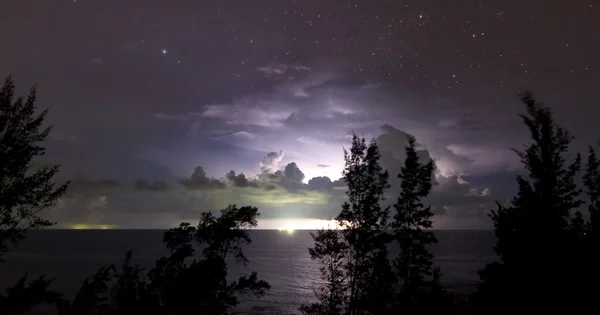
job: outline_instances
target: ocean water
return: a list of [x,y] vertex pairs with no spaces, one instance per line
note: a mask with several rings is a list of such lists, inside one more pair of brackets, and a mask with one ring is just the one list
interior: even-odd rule
[[[145,267],[152,267],[155,260],[166,253],[162,241],[163,231],[159,230],[43,230],[30,232],[27,239],[21,243],[19,247],[6,255],[7,262],[0,264],[0,288],[4,289],[8,284],[13,284],[26,272],[33,276],[43,274],[55,279],[52,288],[70,297],[75,294],[83,280],[102,266],[113,263],[118,264],[122,262],[125,254],[129,249],[133,250],[133,262]],[[250,263],[245,269],[234,265],[230,265],[230,274],[235,277],[254,270],[258,272],[259,277],[269,282],[273,288],[261,300],[243,303],[240,307],[241,311],[257,314],[296,314],[299,305],[314,301],[312,286],[319,278],[318,264],[310,260],[307,248],[312,246],[312,240],[308,231],[295,231],[291,233],[269,230],[251,231],[252,243],[243,249]],[[435,262],[441,268],[443,285],[459,294],[467,294],[473,290],[478,279],[477,271],[496,258],[493,248],[495,240],[492,231],[434,231],[440,242],[432,247],[432,251],[436,256]],[[46,309],[43,313],[48,314]]]

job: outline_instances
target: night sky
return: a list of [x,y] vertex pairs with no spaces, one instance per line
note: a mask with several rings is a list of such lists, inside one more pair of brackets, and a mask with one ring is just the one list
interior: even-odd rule
[[[415,136],[422,147],[421,155],[436,159],[438,182],[429,200],[436,214],[434,227],[447,229],[488,228],[492,225],[485,214],[497,200],[505,200],[515,192],[515,175],[521,167],[511,147],[520,148],[529,135],[516,114],[524,111],[516,95],[526,88],[555,111],[557,120],[576,136],[575,149],[583,151],[587,144],[598,144],[598,84],[600,80],[600,4],[596,1],[538,0],[510,1],[377,0],[373,1],[295,0],[200,1],[196,0],[5,0],[0,3],[0,76],[12,74],[21,94],[37,83],[39,106],[52,108],[48,119],[55,127],[47,146],[49,151],[44,161],[63,164],[60,180],[73,179],[71,190],[45,215],[63,227],[165,228],[184,220],[196,221],[201,211],[218,209],[231,203],[257,205],[262,213],[260,228],[311,228],[336,215],[345,196],[341,176],[344,149],[352,132],[379,139],[383,165],[395,176],[403,160],[406,132]],[[389,199],[393,199],[398,182],[394,179]]]

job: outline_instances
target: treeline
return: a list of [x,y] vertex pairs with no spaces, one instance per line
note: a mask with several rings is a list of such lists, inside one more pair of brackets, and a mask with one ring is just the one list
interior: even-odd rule
[[[475,292],[466,300],[460,300],[440,285],[441,271],[434,265],[430,245],[438,241],[431,232],[433,212],[423,202],[435,183],[433,161],[421,161],[416,151],[416,141],[412,136],[406,149],[406,158],[399,174],[389,174],[381,167],[377,143],[355,135],[350,149],[344,152],[345,164],[343,177],[347,185],[347,199],[336,219],[339,229],[322,229],[312,234],[314,246],[308,249],[311,258],[320,263],[321,282],[315,285],[315,303],[300,307],[299,312],[308,315],[464,314],[505,314],[509,312],[593,312],[598,309],[595,299],[599,282],[600,194],[600,162],[591,146],[583,164],[580,154],[567,163],[572,136],[555,122],[551,111],[527,93],[520,96],[527,112],[520,116],[530,133],[531,141],[521,150],[513,150],[519,156],[527,175],[517,177],[519,192],[509,203],[499,203],[490,215],[497,240],[495,248],[500,261],[491,262],[479,272],[480,282]],[[248,264],[241,247],[252,242],[248,229],[256,226],[259,213],[256,207],[231,205],[215,216],[210,212],[202,213],[198,225],[186,223],[165,232],[163,242],[169,253],[166,257],[160,257],[148,271],[130,262],[132,253],[128,251],[122,264],[103,267],[85,281],[74,298],[68,300],[50,289],[51,281],[43,277],[31,280],[26,276],[0,296],[0,314],[26,314],[40,304],[55,304],[60,315],[104,315],[139,314],[174,315],[203,314],[211,315],[232,314],[242,298],[260,298],[271,286],[254,272],[229,282],[227,260],[234,257],[237,264]],[[15,98],[13,81],[9,76],[0,92],[0,257],[24,238],[28,230],[53,225],[39,216],[41,210],[53,206],[68,188],[68,183],[58,185],[53,180],[59,166],[32,167],[33,159],[44,154],[43,142],[52,129],[43,126],[47,111],[36,114],[35,89],[25,98]],[[401,179],[400,190],[389,192],[396,195],[395,203],[387,208],[382,206],[390,175]],[[392,257],[388,251],[389,246],[398,246],[398,254]],[[587,207],[589,220],[580,212]],[[581,176],[583,187],[577,185]]]

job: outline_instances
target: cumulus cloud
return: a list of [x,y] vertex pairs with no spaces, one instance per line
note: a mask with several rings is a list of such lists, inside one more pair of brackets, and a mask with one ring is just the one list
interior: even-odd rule
[[333,188],[333,183],[329,177],[323,176],[317,176],[319,177],[314,177],[309,180],[307,185],[309,189],[314,190],[328,190],[332,188]]
[[[452,154],[452,151],[446,151],[444,157],[434,158],[431,150],[422,147],[416,150],[422,164],[433,160],[436,166],[435,181],[431,193],[425,202],[432,206],[432,211],[437,215],[455,215],[462,216],[466,214],[473,216],[485,216],[485,209],[493,208],[494,200],[488,187],[474,187],[452,171],[446,170],[440,170],[439,163],[450,157],[457,161],[466,162],[463,158]],[[376,139],[381,153],[381,166],[390,173],[390,196],[398,191],[401,183],[397,175],[400,171],[406,157],[404,149],[408,144],[408,133],[385,124],[382,128],[383,133]]]
[[285,178],[291,181],[298,183],[302,183],[305,177],[304,173],[300,170],[295,162],[290,162],[292,163],[287,164],[284,170],[284,174]]
[[273,172],[277,170],[278,168],[278,164],[280,163],[284,156],[284,152],[282,151],[278,151],[280,152],[269,152],[263,159],[260,163],[260,167],[262,172]]
[[232,170],[226,174],[226,177],[233,186],[241,187],[245,187],[249,186],[258,187],[258,183],[257,182],[248,180],[244,174],[242,173],[236,175],[235,171]]
[[225,188],[225,184],[221,181],[217,179],[213,178],[209,178],[206,174],[205,170],[201,166],[197,166],[194,171],[189,178],[181,179],[179,183],[188,189],[204,189],[221,188]]

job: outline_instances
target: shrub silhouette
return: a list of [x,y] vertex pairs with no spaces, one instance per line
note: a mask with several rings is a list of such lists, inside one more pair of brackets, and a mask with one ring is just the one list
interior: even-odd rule
[[[154,267],[145,275],[139,266],[130,264],[131,252],[127,254],[124,263],[119,270],[112,266],[103,267],[94,275],[86,280],[76,296],[71,302],[62,300],[57,304],[60,315],[73,315],[146,314],[167,315],[204,314],[211,315],[232,314],[231,308],[239,304],[239,296],[260,297],[271,287],[266,281],[258,279],[256,271],[233,282],[227,282],[227,259],[232,254],[238,263],[246,265],[248,261],[242,252],[242,245],[252,242],[247,230],[257,225],[256,219],[259,215],[257,207],[231,205],[220,211],[220,216],[216,217],[210,212],[202,213],[198,226],[192,226],[188,223],[183,223],[178,227],[165,232],[163,241],[170,254],[157,260]],[[193,241],[202,248],[202,258],[195,258],[195,250]]]
[[[25,238],[27,230],[50,226],[54,224],[40,217],[39,213],[44,209],[54,206],[58,198],[66,192],[68,182],[61,185],[56,184],[53,180],[59,169],[58,165],[39,166],[34,164],[35,159],[45,154],[45,149],[42,145],[50,133],[52,127],[43,127],[48,110],[36,114],[36,87],[31,89],[27,98],[19,97],[15,98],[15,84],[9,75],[0,90],[0,262],[2,262],[3,255]],[[8,289],[5,296],[0,296],[0,309],[2,314],[19,314],[30,310],[36,305],[50,302],[59,295],[48,290],[51,280],[42,277],[29,281],[26,274],[15,285]]]

